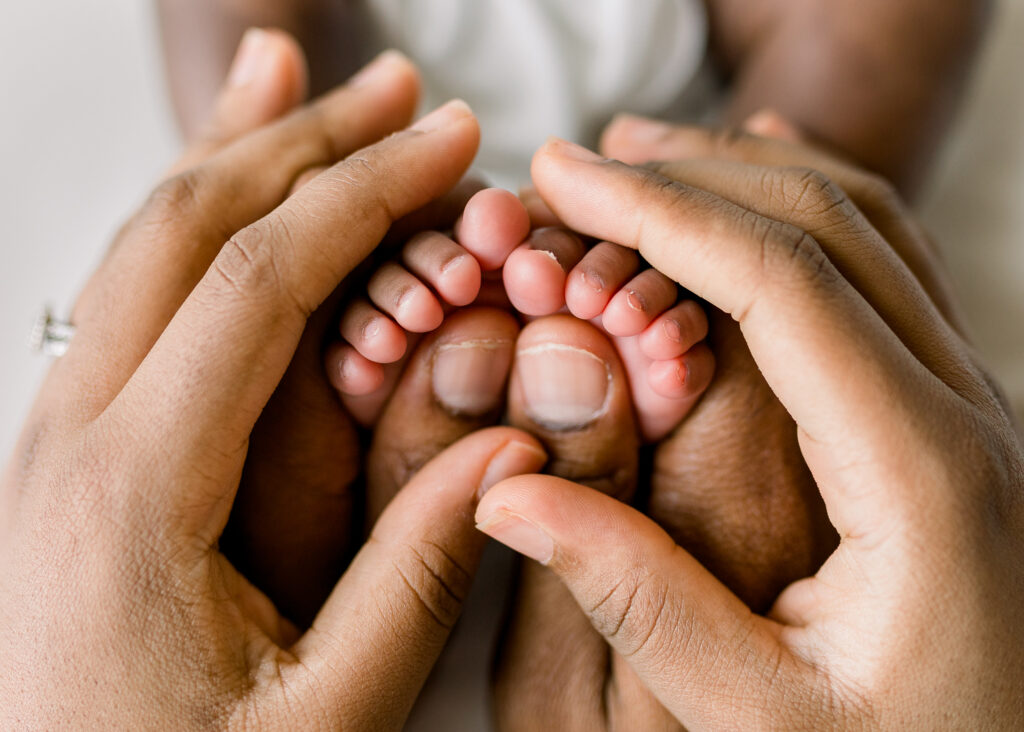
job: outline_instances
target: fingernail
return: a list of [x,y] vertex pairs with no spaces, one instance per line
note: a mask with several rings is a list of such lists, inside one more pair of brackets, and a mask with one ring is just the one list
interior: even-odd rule
[[505,392],[505,385],[511,364],[513,352],[513,343],[507,340],[479,340],[439,345],[434,358],[432,377],[434,394],[443,407],[454,413],[476,417],[489,413],[500,405]]
[[520,350],[516,357],[517,378],[521,387],[528,416],[541,427],[557,431],[581,429],[607,411],[612,371],[607,363],[589,351],[562,344],[542,344]]
[[422,132],[429,132],[443,128],[458,120],[473,114],[471,108],[463,100],[457,99],[449,102],[417,121],[410,129]]
[[268,53],[270,36],[266,31],[258,28],[250,28],[244,34],[229,73],[227,84],[229,88],[238,88],[246,85],[262,74],[270,57]]
[[387,50],[377,56],[353,76],[349,80],[348,87],[353,89],[372,85],[393,74],[400,67],[412,64],[407,57],[395,50]]
[[499,509],[477,525],[477,529],[514,550],[544,565],[549,564],[554,552],[554,542],[541,528],[521,517]]
[[490,488],[502,481],[515,476],[538,472],[547,461],[547,456],[544,451],[532,445],[512,440],[491,459],[486,469],[477,492],[478,499],[482,497]]
[[555,137],[548,138],[548,146],[557,154],[563,157],[583,162],[597,162],[604,159],[600,155],[581,146],[563,139]]
[[647,143],[663,140],[671,133],[672,125],[659,121],[632,115],[620,115],[613,120],[614,133],[625,137],[632,142]]

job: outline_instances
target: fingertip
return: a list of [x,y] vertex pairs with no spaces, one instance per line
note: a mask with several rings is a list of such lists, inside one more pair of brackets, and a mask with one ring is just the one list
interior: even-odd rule
[[599,149],[606,155],[630,164],[636,164],[663,157],[658,155],[659,148],[671,138],[674,126],[657,120],[630,114],[618,114],[602,133]]
[[478,497],[482,499],[492,487],[501,482],[517,476],[536,473],[541,470],[548,459],[547,453],[537,439],[520,430],[514,430],[509,436],[508,442],[495,453],[488,464],[478,488]]
[[793,143],[799,143],[804,141],[804,135],[798,128],[774,109],[766,108],[756,112],[745,120],[742,126],[745,131],[758,136]]

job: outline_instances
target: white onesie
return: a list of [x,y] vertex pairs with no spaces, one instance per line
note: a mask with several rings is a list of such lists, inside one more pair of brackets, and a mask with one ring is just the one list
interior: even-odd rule
[[627,111],[677,119],[706,107],[708,99],[701,84],[695,84],[705,56],[708,20],[702,0],[366,0],[379,42],[404,51],[423,71],[425,90],[424,106],[428,109],[457,96],[468,101],[481,121],[483,136],[477,167],[491,176],[494,183],[512,188],[528,179],[529,157],[551,134],[593,146],[603,126],[618,112]]

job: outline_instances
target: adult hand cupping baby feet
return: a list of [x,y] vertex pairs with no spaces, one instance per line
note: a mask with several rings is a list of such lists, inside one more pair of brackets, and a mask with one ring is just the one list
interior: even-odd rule
[[[689,728],[952,727],[1016,728],[1024,721],[1019,688],[1024,679],[1022,542],[1024,454],[1001,401],[970,349],[897,254],[922,246],[900,211],[874,200],[887,214],[875,228],[839,185],[808,169],[703,161],[645,170],[603,160],[579,148],[555,142],[539,152],[533,168],[538,187],[561,219],[590,233],[633,242],[650,261],[735,318],[764,376],[794,419],[800,447],[843,542],[814,575],[786,587],[766,618],[755,614],[655,523],[619,502],[557,478],[536,475],[499,483],[478,506],[479,527],[557,573],[595,626],[672,714]],[[852,190],[869,178],[847,176]]]

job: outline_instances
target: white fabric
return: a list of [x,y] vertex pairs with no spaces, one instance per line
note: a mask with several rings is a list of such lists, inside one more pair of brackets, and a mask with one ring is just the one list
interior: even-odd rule
[[500,184],[513,187],[528,180],[529,157],[551,134],[592,145],[609,117],[622,110],[661,115],[677,107],[706,55],[707,17],[701,0],[367,0],[380,42],[403,51],[423,70],[427,109],[456,96],[469,100],[482,123],[483,139],[477,166]]

